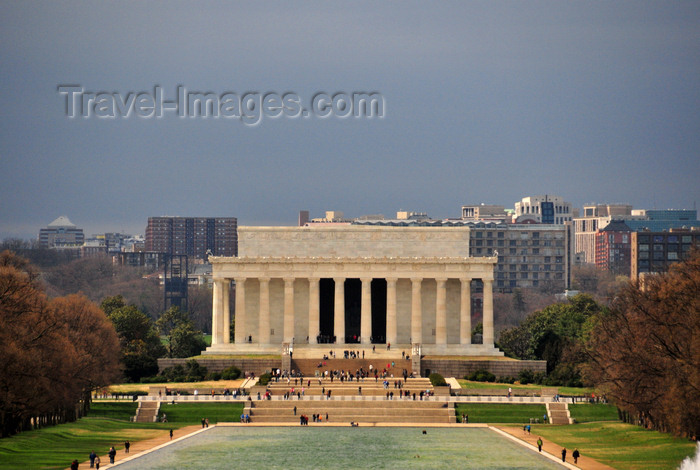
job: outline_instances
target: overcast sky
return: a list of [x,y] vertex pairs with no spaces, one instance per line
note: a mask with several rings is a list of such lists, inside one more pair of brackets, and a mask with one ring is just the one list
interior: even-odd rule
[[[89,234],[108,231],[143,233],[149,216],[236,216],[241,224],[294,224],[301,208],[319,217],[325,209],[342,210],[349,216],[381,213],[392,217],[397,209],[424,211],[434,218],[459,217],[461,205],[483,202],[508,206],[527,195],[557,194],[579,207],[588,202],[628,202],[636,208],[693,208],[700,196],[700,2],[366,2],[197,2],[0,2],[0,237],[31,237],[58,216],[65,215]],[[264,117],[256,126],[228,118],[180,118],[173,112],[159,117],[66,118],[66,96],[58,92],[59,85],[77,85],[87,92],[108,92],[127,99],[129,93],[154,93],[154,86],[161,86],[166,100],[175,100],[178,85],[200,93],[296,93],[306,109],[317,92],[378,92],[384,97],[383,118]]]

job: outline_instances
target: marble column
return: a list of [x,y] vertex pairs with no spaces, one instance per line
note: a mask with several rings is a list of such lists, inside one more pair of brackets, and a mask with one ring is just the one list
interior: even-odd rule
[[223,314],[223,299],[222,284],[220,279],[215,279],[213,282],[213,297],[212,320],[212,346],[220,344],[222,338],[220,337],[221,323],[221,318]]
[[223,300],[222,332],[222,342],[225,344],[230,344],[230,323],[231,319],[230,308],[230,280],[227,279],[222,282]]
[[396,288],[397,278],[387,278],[387,295],[386,318],[386,339],[387,343],[396,344],[397,342],[397,329],[396,306]]
[[483,344],[493,347],[494,345],[494,328],[493,305],[492,288],[493,280],[489,279],[483,279]]
[[447,345],[447,323],[446,316],[447,318],[446,297],[446,278],[437,278],[436,309],[436,345]]
[[283,339],[283,343],[292,343],[294,339],[294,324],[295,320],[294,303],[294,278],[284,278],[284,317],[283,326],[284,324]]
[[471,344],[471,279],[460,279],[461,286],[460,309],[460,344],[465,345]]
[[371,344],[372,328],[371,294],[371,278],[363,278],[361,281],[361,329],[360,333],[361,339],[361,344]]
[[234,332],[236,344],[242,344],[246,342],[247,336],[245,298],[245,278],[236,278],[235,281],[236,288],[235,309],[235,327]]
[[269,287],[270,278],[259,278],[259,323],[258,344],[270,344],[270,310]]
[[308,328],[309,344],[317,344],[317,338],[319,334],[320,322],[320,295],[319,278],[309,278],[309,324]]
[[422,278],[411,278],[412,286],[412,298],[411,321],[411,343],[422,343],[422,301],[421,294]]
[[334,305],[334,336],[336,336],[336,344],[340,344],[345,343],[345,299],[344,286],[345,278],[339,277],[334,279],[335,288]]

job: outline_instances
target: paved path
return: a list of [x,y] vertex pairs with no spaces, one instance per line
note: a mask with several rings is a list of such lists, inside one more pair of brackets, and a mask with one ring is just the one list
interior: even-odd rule
[[[582,455],[578,460],[578,464],[574,465],[571,455],[574,449],[567,448],[567,452],[566,461],[570,468],[579,468],[585,470],[614,470],[613,468],[603,464],[591,458],[585,456],[585,449],[579,449]],[[537,450],[537,446],[536,442],[539,436],[535,433],[529,434],[525,434],[522,427],[493,426],[532,446]],[[542,438],[543,444],[543,453],[548,453],[555,457],[561,463],[561,455],[562,447],[552,442]]]

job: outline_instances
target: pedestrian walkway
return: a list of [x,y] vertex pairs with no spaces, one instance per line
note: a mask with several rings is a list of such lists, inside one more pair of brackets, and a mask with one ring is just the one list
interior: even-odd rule
[[[579,449],[582,455],[578,460],[578,464],[574,465],[571,455],[573,448],[567,448],[567,458],[566,456],[567,467],[574,469],[591,470],[614,470],[613,468],[603,464],[585,455],[585,449]],[[492,426],[530,445],[536,452],[537,448],[536,442],[539,436],[535,433],[529,434],[525,433],[521,427],[499,426]],[[557,461],[561,463],[561,452],[564,447],[542,438],[543,441],[542,452],[549,454],[554,457]]]

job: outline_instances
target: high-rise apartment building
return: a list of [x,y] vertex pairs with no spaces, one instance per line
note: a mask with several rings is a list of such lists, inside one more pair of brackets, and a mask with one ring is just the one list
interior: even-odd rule
[[173,255],[185,255],[199,259],[206,259],[208,250],[215,256],[237,256],[237,219],[232,217],[222,218],[165,217],[149,217],[146,232],[145,250],[149,252],[161,252]]

